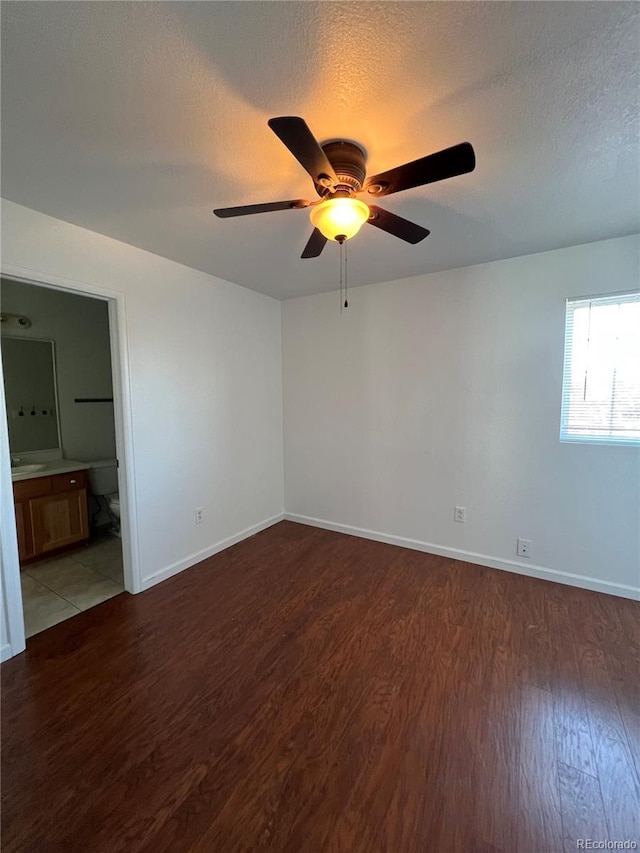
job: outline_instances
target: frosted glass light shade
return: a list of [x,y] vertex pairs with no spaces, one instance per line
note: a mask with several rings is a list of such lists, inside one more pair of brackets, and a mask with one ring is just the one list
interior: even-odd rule
[[368,206],[362,201],[352,198],[333,198],[322,202],[311,210],[310,219],[313,226],[329,239],[334,240],[339,236],[344,236],[347,240],[357,234],[362,224],[368,220],[370,213]]

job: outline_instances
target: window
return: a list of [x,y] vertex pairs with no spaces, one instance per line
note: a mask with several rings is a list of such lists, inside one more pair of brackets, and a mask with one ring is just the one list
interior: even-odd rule
[[597,297],[568,299],[566,311],[565,346],[560,441],[569,441],[640,445],[640,292]]

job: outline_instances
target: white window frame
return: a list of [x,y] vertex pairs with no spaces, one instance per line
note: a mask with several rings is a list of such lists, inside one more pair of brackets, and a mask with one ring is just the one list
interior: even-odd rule
[[573,313],[577,307],[582,307],[590,303],[607,304],[619,304],[640,301],[640,291],[626,291],[582,297],[570,297],[566,299],[565,318],[565,333],[561,409],[560,432],[560,441],[564,443],[599,444],[623,446],[640,447],[640,437],[620,437],[604,434],[596,435],[568,433],[570,398],[572,349],[573,341]]

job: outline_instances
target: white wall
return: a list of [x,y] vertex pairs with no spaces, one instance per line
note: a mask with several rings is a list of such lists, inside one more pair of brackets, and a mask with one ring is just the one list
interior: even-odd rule
[[[14,274],[17,267],[35,281],[57,278],[80,290],[86,285],[124,292],[125,298],[135,466],[134,483],[142,581],[145,587],[197,561],[220,544],[279,516],[283,511],[281,357],[281,309],[278,301],[119,242],[6,201],[2,201],[2,272]],[[204,506],[204,524],[194,525],[194,507]]]
[[3,312],[25,315],[33,322],[29,329],[9,332],[13,337],[49,339],[55,342],[56,373],[62,447],[66,458],[83,461],[115,457],[114,408],[110,403],[80,404],[74,402],[76,397],[113,397],[110,352],[108,306],[104,301],[3,279],[0,285],[0,297]]
[[[419,547],[480,562],[631,596],[640,591],[640,453],[634,448],[559,443],[559,428],[566,297],[638,288],[639,275],[639,238],[628,237],[351,290],[349,309],[340,316],[337,293],[293,299],[283,304],[285,503],[288,513],[341,529],[361,528],[383,538],[405,537]],[[515,557],[518,536],[533,540],[531,561]],[[453,505],[466,506],[466,524],[453,522]]]
[[[18,567],[18,553],[11,477],[7,420],[0,416],[0,663],[25,648],[24,622],[20,608],[21,598],[20,581]],[[0,413],[6,411],[4,388],[4,383],[0,380]]]

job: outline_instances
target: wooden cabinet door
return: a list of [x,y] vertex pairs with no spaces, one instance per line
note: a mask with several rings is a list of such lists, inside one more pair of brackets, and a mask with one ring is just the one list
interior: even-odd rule
[[15,502],[15,509],[19,557],[20,561],[30,558],[34,554],[29,513],[28,508],[28,503],[24,502]]
[[86,489],[79,489],[72,491],[32,498],[29,503],[33,536],[34,552],[38,554],[63,547],[88,538],[88,525]]

